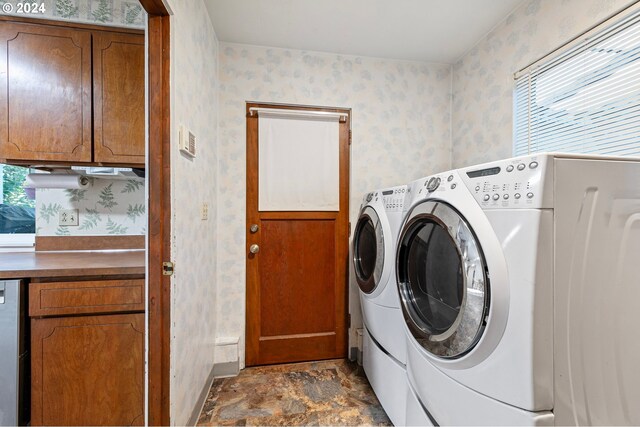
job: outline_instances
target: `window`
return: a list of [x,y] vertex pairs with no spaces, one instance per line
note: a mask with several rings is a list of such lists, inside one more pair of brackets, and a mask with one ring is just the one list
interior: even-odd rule
[[640,13],[636,12],[612,25],[607,23],[588,34],[586,38],[549,60],[540,61],[516,75],[514,115],[514,155],[550,151],[631,156],[640,154]]
[[20,247],[21,246],[33,246],[35,230],[35,190],[24,189],[23,184],[29,169],[23,167],[4,165],[0,164],[0,175],[2,179],[0,183],[0,246]]

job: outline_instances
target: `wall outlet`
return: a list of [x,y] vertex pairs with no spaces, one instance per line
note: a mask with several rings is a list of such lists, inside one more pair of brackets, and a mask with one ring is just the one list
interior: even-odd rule
[[78,209],[64,209],[59,211],[59,220],[58,224],[61,226],[79,226],[79,219],[78,217],[79,213]]
[[204,222],[204,220],[208,220],[208,214],[209,210],[208,203],[202,203],[201,212],[201,218]]

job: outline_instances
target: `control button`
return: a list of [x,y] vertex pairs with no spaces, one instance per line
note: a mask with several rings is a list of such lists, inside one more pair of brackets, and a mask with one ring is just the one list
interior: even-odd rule
[[508,172],[512,172],[514,170],[514,166],[513,165],[509,165],[506,167],[506,171]]
[[456,187],[456,183],[452,183],[450,188],[453,189],[457,188]]
[[530,193],[527,193],[527,198],[531,199],[532,197],[533,199],[534,194],[532,192],[528,192]]
[[490,196],[487,194],[485,194],[483,198],[485,202],[486,201],[490,200]]
[[476,193],[477,192],[480,190],[480,186],[476,186],[475,189]]
[[366,198],[366,201],[369,202],[371,201],[373,197],[373,193],[369,193]]
[[530,168],[533,169],[537,168],[538,166],[538,162],[534,161],[532,161],[529,165]]
[[449,175],[447,179],[448,182],[452,181],[454,178],[454,176],[453,175]]
[[521,197],[520,193],[515,193],[514,197],[516,198],[514,199],[520,199]]
[[504,194],[503,197],[503,199],[507,200],[509,199],[509,195],[508,194]]
[[497,193],[493,195],[493,200],[498,200],[500,198],[499,193],[498,195]]
[[524,163],[520,163],[519,165],[518,163],[517,169],[520,171],[524,170],[526,166]]
[[432,192],[436,190],[439,186],[441,181],[440,178],[434,177],[430,179],[427,185],[427,190],[430,192]]

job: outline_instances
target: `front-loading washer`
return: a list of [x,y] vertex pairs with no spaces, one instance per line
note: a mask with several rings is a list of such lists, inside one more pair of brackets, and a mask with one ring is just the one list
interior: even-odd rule
[[[439,424],[545,425],[560,424],[638,424],[640,411],[633,402],[640,398],[640,375],[633,366],[640,356],[639,340],[625,340],[625,336],[640,319],[637,309],[621,308],[619,300],[640,298],[640,287],[629,284],[638,282],[640,275],[626,254],[640,255],[640,163],[635,159],[543,154],[511,159],[447,172],[428,177],[417,191],[404,221],[397,248],[397,278],[407,337],[407,376],[425,414]],[[585,310],[585,300],[591,304],[592,312]],[[618,286],[607,288],[612,279]],[[613,253],[625,255],[612,259]]]
[[363,341],[363,366],[368,379],[380,402],[394,424],[403,426],[405,413],[406,361],[406,340],[403,330],[403,322],[395,277],[395,252],[397,236],[402,220],[404,202],[407,195],[407,186],[398,186],[374,191],[365,195],[358,220],[355,227],[352,246],[354,274],[360,290],[360,298],[364,324]]

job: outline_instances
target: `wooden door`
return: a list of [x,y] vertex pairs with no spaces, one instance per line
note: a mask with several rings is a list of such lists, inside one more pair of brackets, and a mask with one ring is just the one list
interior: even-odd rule
[[93,52],[94,80],[94,161],[98,163],[136,164],[144,165],[145,160],[145,109],[144,86],[145,82],[144,69],[145,56],[144,45],[144,35],[114,33],[110,32],[95,32]]
[[5,22],[0,24],[0,159],[7,160],[85,162],[91,162],[92,118],[91,95],[91,34],[86,31],[65,28]]
[[49,318],[34,318],[31,322],[32,362],[32,404],[31,425],[144,425],[144,313],[120,315],[107,315]]
[[[347,349],[347,308],[349,177],[349,158],[350,110],[247,104],[247,289],[246,365],[272,364],[345,357]],[[339,126],[339,211],[258,211],[259,170],[258,118],[249,114],[250,107],[316,110],[347,113],[349,118]],[[252,245],[259,245],[259,252],[253,255],[250,250]],[[257,225],[257,230],[252,233],[251,225]]]

